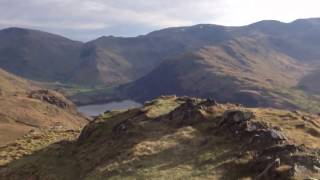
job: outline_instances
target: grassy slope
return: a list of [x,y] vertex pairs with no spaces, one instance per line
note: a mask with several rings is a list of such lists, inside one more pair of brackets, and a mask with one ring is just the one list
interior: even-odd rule
[[[41,100],[27,97],[31,90],[40,89],[32,83],[26,80],[10,74],[0,69],[0,88],[2,93],[0,93],[0,146],[13,141],[27,133],[31,130],[40,128],[77,129],[81,128],[86,124],[86,120],[78,115],[70,109],[62,109],[53,104],[50,104]],[[55,93],[54,96],[64,102],[69,103],[59,94]]]
[[70,113],[66,110],[62,109],[50,104],[37,100],[19,96],[20,97],[0,97],[0,146],[15,139],[25,134],[29,131],[33,129],[44,128],[50,128],[73,129],[79,129],[84,125],[86,121],[81,117],[75,114]]
[[[29,178],[54,179],[147,179],[227,179],[248,178],[254,176],[249,170],[249,163],[252,158],[250,153],[240,156],[236,155],[241,151],[240,143],[222,132],[217,131],[216,123],[224,112],[229,109],[240,109],[254,112],[257,121],[264,122],[270,127],[276,126],[282,129],[292,142],[299,144],[304,144],[308,148],[320,148],[319,141],[320,124],[319,117],[301,112],[294,112],[272,109],[262,109],[258,108],[248,109],[229,104],[215,106],[208,110],[203,112],[207,118],[204,122],[194,117],[195,124],[189,125],[178,125],[179,119],[186,120],[187,117],[176,116],[172,119],[167,115],[185,101],[174,97],[162,97],[162,98],[149,102],[143,108],[120,112],[111,112],[103,115],[85,129],[77,142],[63,142],[52,145],[29,156],[13,162],[1,169],[0,174],[10,179]],[[127,129],[122,132],[120,124],[124,124]],[[318,178],[319,174],[313,176]]]
[[20,92],[24,92],[32,89],[32,86],[30,82],[28,81],[13,75],[1,69],[0,70],[0,92],[5,93]]
[[69,141],[76,139],[78,136],[80,131],[76,131],[70,130],[66,131],[60,130],[56,130],[50,129],[52,130],[44,129],[36,129],[38,130],[34,130],[30,131],[23,136],[14,141],[12,141],[8,144],[0,147],[0,166],[2,166],[9,163],[14,160],[16,160],[28,155],[35,153],[35,152],[48,147],[48,146],[60,141],[65,140],[71,140]]

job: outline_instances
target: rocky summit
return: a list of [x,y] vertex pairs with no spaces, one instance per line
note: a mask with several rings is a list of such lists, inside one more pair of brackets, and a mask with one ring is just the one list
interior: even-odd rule
[[[122,111],[107,111],[88,124],[76,139],[77,132],[71,131],[61,132],[64,137],[71,133],[73,138],[52,144],[27,155],[23,155],[14,161],[8,161],[0,167],[0,179],[13,180],[28,179],[32,180],[41,179],[59,180],[98,179],[254,179],[258,180],[283,179],[320,179],[320,116],[297,111],[290,111],[267,108],[246,108],[239,105],[229,104],[220,104],[211,99],[202,99],[186,97],[163,96],[154,100],[146,102],[143,107]],[[21,138],[18,143],[8,145],[5,149],[15,149],[14,146],[23,149],[27,144],[21,143],[25,139]],[[45,141],[51,135],[37,137],[37,142]],[[4,149],[0,149],[0,155],[4,153]],[[30,139],[35,136],[26,136]]]

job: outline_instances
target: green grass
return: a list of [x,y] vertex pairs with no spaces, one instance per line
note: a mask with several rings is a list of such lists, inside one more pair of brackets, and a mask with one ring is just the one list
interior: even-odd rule
[[90,93],[98,91],[104,89],[106,89],[106,87],[102,86],[84,86],[73,84],[66,84],[58,82],[53,82],[55,83],[39,83],[40,86],[47,87],[45,88],[55,89],[63,93],[67,96],[71,96],[82,93]]
[[157,99],[146,103],[145,107],[142,109],[147,112],[147,116],[154,118],[167,114],[176,108],[180,105],[180,102],[176,101],[176,97],[174,96],[165,96],[167,97]]
[[274,109],[261,109],[255,108],[257,109],[253,109],[258,119],[267,123],[271,125],[271,126],[280,127],[287,136],[296,143],[300,145],[300,144],[304,144],[308,147],[313,148],[320,148],[319,139],[320,129],[320,124],[315,116],[311,114],[300,112],[296,113],[284,110]]

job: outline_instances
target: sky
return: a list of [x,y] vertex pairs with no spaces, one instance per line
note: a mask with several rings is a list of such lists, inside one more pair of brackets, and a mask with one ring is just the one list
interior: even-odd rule
[[0,29],[11,27],[21,27],[41,30],[62,35],[75,40],[85,41],[92,40],[104,35],[125,36],[136,36],[167,27],[186,26],[197,24],[215,24],[233,26],[245,25],[262,20],[277,20],[285,22],[290,22],[296,19],[314,17],[320,17],[320,0],[0,0]]

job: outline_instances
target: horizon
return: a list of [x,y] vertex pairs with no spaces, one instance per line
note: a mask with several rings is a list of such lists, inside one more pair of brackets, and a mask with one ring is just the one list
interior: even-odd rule
[[253,22],[248,24],[235,26],[231,26],[219,24],[210,23],[212,24],[196,24],[185,26],[174,26],[157,29],[152,30],[144,33],[131,36],[125,36],[109,34],[103,34],[87,40],[75,39],[66,35],[59,33],[52,32],[44,30],[34,28],[22,27],[15,26],[2,28],[1,27],[0,31],[8,29],[12,29],[16,28],[19,29],[23,29],[37,31],[43,32],[51,34],[56,35],[75,41],[79,41],[83,43],[88,43],[88,42],[96,40],[103,37],[107,37],[124,38],[132,38],[136,37],[143,36],[156,31],[160,31],[166,29],[174,28],[191,27],[201,25],[214,25],[228,27],[242,27],[251,25],[257,23],[265,21],[277,21],[281,23],[289,24],[294,22],[298,20],[318,19],[320,19],[320,17],[311,17],[307,18],[301,18],[295,19],[291,21],[287,22],[278,20],[271,19],[267,19]]
[[97,37],[113,35],[123,37],[133,37],[160,29],[171,27],[189,26],[196,24],[217,24],[227,26],[241,26],[264,20],[277,20],[283,22],[290,22],[296,19],[303,19],[313,17],[320,17],[320,13],[317,8],[320,4],[317,0],[294,1],[284,0],[279,2],[275,0],[263,1],[245,0],[240,2],[235,0],[201,0],[196,2],[191,0],[175,0],[174,2],[167,0],[154,0],[146,2],[142,0],[133,1],[119,0],[111,0],[107,1],[99,0],[31,0],[27,2],[22,2],[18,0],[2,0],[0,3],[0,29],[15,27],[34,29],[61,35],[74,40],[79,40],[85,42],[93,39]]

